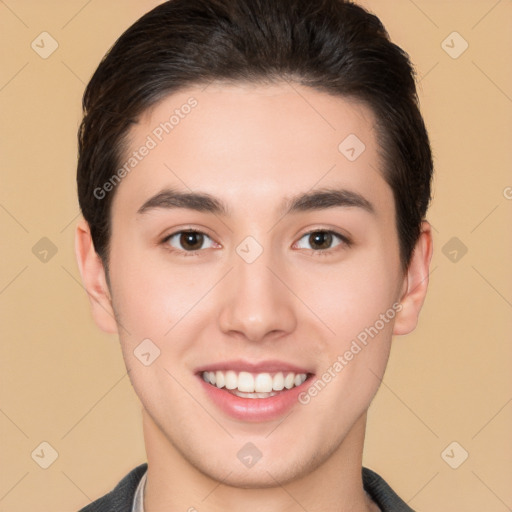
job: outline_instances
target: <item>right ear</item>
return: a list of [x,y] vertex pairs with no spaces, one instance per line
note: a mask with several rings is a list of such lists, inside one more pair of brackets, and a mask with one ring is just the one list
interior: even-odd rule
[[103,264],[94,247],[88,223],[82,218],[77,224],[75,232],[75,253],[83,284],[88,295],[91,308],[92,315],[95,322],[100,329],[108,333],[118,333],[117,324],[115,318],[110,291],[108,287]]

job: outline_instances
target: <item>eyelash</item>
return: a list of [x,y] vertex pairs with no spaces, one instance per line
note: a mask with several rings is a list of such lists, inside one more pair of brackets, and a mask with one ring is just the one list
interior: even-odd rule
[[338,249],[335,248],[339,246],[344,246],[347,248],[351,248],[352,242],[349,238],[342,234],[338,232],[333,230],[323,229],[313,229],[303,234],[299,239],[300,240],[314,233],[319,233],[330,234],[339,239],[340,243],[333,248],[325,249],[319,249],[317,250],[313,249],[309,249],[314,256],[328,256]]
[[[314,233],[318,233],[331,234],[340,240],[340,243],[333,248],[325,249],[308,249],[316,256],[327,256],[333,253],[338,245],[343,245],[348,248],[352,246],[352,241],[344,235],[333,230],[323,229],[313,229],[303,234],[299,239],[299,241],[305,237]],[[184,229],[165,236],[161,243],[172,253],[178,253],[185,254],[188,256],[198,256],[204,249],[193,250],[189,251],[173,248],[168,243],[170,239],[177,235],[180,235],[184,233],[194,233],[201,234],[211,239],[207,234],[199,230],[193,229]]]

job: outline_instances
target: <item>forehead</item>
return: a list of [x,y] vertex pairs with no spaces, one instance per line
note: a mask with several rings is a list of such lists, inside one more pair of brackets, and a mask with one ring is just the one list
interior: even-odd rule
[[213,83],[205,87],[192,87],[169,95],[143,114],[129,132],[127,149],[120,166],[127,170],[114,198],[115,202],[132,205],[130,211],[136,211],[145,198],[166,186],[188,190],[201,190],[222,198],[228,203],[247,209],[250,203],[278,201],[284,195],[293,195],[318,186],[336,186],[368,192],[377,203],[391,199],[391,191],[379,171],[381,164],[376,140],[375,119],[371,110],[361,103],[294,84],[284,83],[270,85]]

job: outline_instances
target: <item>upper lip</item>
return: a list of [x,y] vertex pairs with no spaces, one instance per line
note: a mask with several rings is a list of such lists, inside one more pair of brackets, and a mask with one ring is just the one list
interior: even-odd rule
[[300,366],[277,360],[266,360],[257,362],[238,359],[209,364],[197,368],[196,372],[200,373],[208,371],[227,370],[231,370],[237,372],[245,371],[251,373],[269,373],[283,371],[292,372],[297,374],[306,373],[304,374],[314,373],[309,370]]

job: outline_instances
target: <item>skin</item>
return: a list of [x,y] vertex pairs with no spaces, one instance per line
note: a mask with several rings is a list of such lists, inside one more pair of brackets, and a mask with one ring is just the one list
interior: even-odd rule
[[[112,228],[109,289],[101,261],[94,250],[87,223],[82,219],[76,229],[76,256],[96,324],[107,333],[118,333],[125,362],[133,386],[141,401],[148,468],[144,507],[147,512],[195,509],[205,511],[252,509],[262,511],[379,511],[363,490],[361,472],[366,412],[384,374],[393,335],[407,334],[415,328],[427,289],[432,245],[431,227],[425,220],[407,273],[401,270],[392,191],[380,173],[381,163],[375,136],[373,112],[361,104],[289,83],[232,85],[215,83],[202,90],[194,87],[169,96],[143,115],[131,131],[128,153],[140,147],[155,127],[193,96],[199,103],[117,186],[112,207]],[[396,302],[403,308],[307,405],[296,403],[288,417],[266,422],[246,422],[229,418],[209,400],[193,372],[201,365],[239,358],[254,361],[277,359],[311,369],[317,379],[346,351],[357,334],[373,324]],[[374,215],[360,207],[333,207],[283,215],[282,201],[294,195],[325,187],[339,187],[362,194],[374,207]],[[228,204],[229,217],[180,208],[159,208],[136,214],[146,200],[167,186],[183,191],[206,192]],[[177,238],[163,243],[165,236],[193,227],[207,234],[201,249],[187,252]],[[348,246],[335,238],[323,255],[305,234],[311,230],[341,232],[353,242]],[[134,349],[147,337],[162,351],[154,363],[145,367],[133,354]],[[367,148],[353,163],[337,149],[348,134],[356,134]],[[236,247],[250,235],[264,248],[262,254],[250,265],[236,253]],[[242,465],[236,454],[248,441],[255,444],[263,456],[251,469]]]

